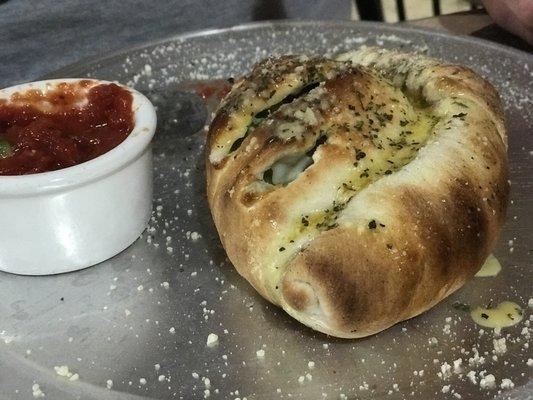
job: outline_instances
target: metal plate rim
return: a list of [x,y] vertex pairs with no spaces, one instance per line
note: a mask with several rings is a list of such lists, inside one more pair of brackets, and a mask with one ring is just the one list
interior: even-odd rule
[[468,43],[477,43],[482,46],[509,53],[512,57],[526,58],[533,63],[533,54],[484,39],[465,35],[456,35],[429,28],[369,21],[315,20],[266,20],[255,22],[245,23],[223,28],[210,28],[190,31],[147,42],[142,44],[111,52],[105,55],[99,54],[87,57],[46,74],[41,79],[59,78],[67,76],[71,70],[96,64],[105,61],[121,57],[132,52],[139,51],[146,48],[180,40],[185,40],[198,37],[212,36],[241,31],[281,27],[304,27],[312,25],[348,27],[356,25],[369,29],[373,28],[381,30],[386,30],[395,33],[408,32],[446,38]]

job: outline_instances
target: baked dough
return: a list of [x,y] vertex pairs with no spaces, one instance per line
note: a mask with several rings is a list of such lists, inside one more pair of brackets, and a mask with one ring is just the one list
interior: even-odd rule
[[374,334],[394,324],[424,312],[464,284],[477,272],[494,246],[503,221],[509,192],[505,129],[501,104],[497,92],[489,83],[469,69],[423,56],[367,47],[332,60],[319,57],[289,56],[267,59],[254,66],[250,74],[238,80],[219,107],[210,126],[206,151],[208,198],[213,218],[228,257],[242,276],[248,280],[261,295],[310,328],[338,337],[355,338]]

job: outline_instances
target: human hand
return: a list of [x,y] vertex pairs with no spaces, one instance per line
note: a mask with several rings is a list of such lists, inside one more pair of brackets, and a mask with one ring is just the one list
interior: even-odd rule
[[511,32],[521,37],[530,44],[533,44],[533,0],[482,0],[485,7],[489,14],[498,25]]

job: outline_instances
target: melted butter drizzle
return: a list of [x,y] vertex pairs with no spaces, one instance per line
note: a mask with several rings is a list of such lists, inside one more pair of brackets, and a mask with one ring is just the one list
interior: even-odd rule
[[475,277],[493,277],[498,275],[502,269],[502,267],[500,263],[493,254],[490,254],[483,265],[480,269],[475,275]]
[[[356,194],[381,178],[398,170],[410,163],[417,155],[419,150],[435,135],[434,129],[439,119],[434,118],[425,110],[412,110],[416,117],[400,127],[393,125],[388,125],[381,129],[376,137],[371,139],[375,142],[375,148],[365,148],[354,153],[354,161],[353,168],[347,180],[343,182],[338,189],[336,199],[330,207],[324,210],[315,210],[300,216],[294,223],[292,229],[283,236],[282,243],[295,243],[302,234],[306,234],[310,240],[321,232],[337,227],[337,219],[340,213]],[[332,127],[324,127],[323,131],[328,131]]]
[[475,323],[484,327],[493,328],[500,328],[509,327],[518,324],[523,318],[523,312],[520,306],[513,302],[509,301],[504,301],[494,308],[486,308],[478,307],[472,310],[470,314]]

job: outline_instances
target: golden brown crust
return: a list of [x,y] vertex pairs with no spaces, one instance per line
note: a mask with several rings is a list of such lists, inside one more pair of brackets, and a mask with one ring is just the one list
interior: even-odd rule
[[[210,127],[207,151],[208,200],[223,245],[237,270],[265,297],[311,328],[339,337],[359,337],[370,335],[426,310],[455,290],[476,273],[494,245],[503,222],[508,197],[506,139],[502,110],[496,91],[487,82],[465,67],[446,65],[429,58],[375,49],[367,49],[343,56],[341,61],[291,56],[267,60],[255,66],[251,74],[238,82],[220,107]],[[286,105],[275,106],[285,98]]]

